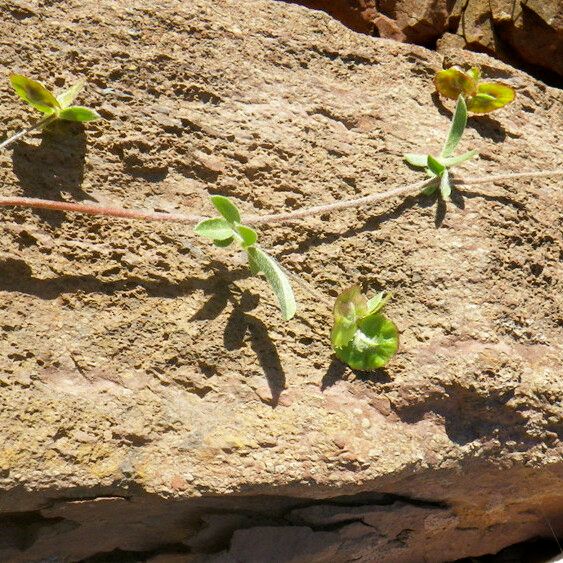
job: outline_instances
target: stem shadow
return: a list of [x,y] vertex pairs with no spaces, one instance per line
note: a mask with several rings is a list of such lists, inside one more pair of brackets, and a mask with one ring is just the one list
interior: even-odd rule
[[[15,144],[12,154],[13,170],[19,180],[23,193],[27,197],[35,197],[63,201],[62,193],[69,194],[74,201],[81,201],[93,198],[81,188],[84,176],[84,170],[86,150],[86,136],[83,124],[61,121],[57,121],[43,131],[40,145],[37,146],[20,141]],[[35,210],[39,217],[53,226],[60,226],[65,219],[63,214]]]

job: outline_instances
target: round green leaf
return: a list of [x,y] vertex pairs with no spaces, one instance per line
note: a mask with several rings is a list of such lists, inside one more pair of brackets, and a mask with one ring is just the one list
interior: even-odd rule
[[18,74],[12,74],[9,81],[19,97],[41,112],[48,114],[55,112],[60,109],[60,105],[55,97],[45,86],[38,82]]
[[359,320],[357,329],[352,339],[342,348],[334,348],[336,356],[354,370],[373,370],[385,366],[396,353],[399,347],[399,335],[395,324],[384,315],[379,312]]
[[514,100],[516,94],[514,89],[507,85],[495,82],[483,82],[478,85],[477,94],[468,101],[467,105],[467,109],[474,113],[488,113],[503,107]]
[[89,108],[84,107],[80,106],[71,106],[59,112],[59,118],[65,120],[69,121],[82,122],[87,122],[96,120],[102,117],[95,111]]
[[448,98],[457,100],[460,95],[467,97],[472,96],[476,93],[477,84],[473,75],[465,72],[460,67],[452,67],[448,69],[440,71],[435,76],[434,81],[437,91],[442,95]]
[[215,241],[224,241],[233,237],[233,232],[232,228],[226,220],[222,218],[212,218],[210,219],[206,219],[199,222],[194,229],[195,232],[200,235]]

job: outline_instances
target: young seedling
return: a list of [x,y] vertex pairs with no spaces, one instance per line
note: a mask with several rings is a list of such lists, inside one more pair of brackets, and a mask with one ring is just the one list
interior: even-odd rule
[[84,86],[85,81],[81,80],[71,87],[56,96],[41,83],[18,74],[11,74],[10,83],[19,97],[30,105],[44,114],[42,119],[30,127],[5,140],[0,145],[0,149],[9,145],[31,131],[42,128],[58,119],[62,120],[80,122],[87,122],[100,119],[100,115],[95,110],[85,107],[71,105]]
[[194,231],[198,234],[211,240],[217,247],[226,247],[236,242],[247,255],[250,269],[253,274],[263,273],[277,298],[284,320],[290,320],[296,313],[296,302],[292,288],[284,271],[277,261],[263,250],[257,243],[258,238],[257,233],[254,229],[242,224],[239,209],[226,197],[217,195],[211,197],[211,201],[221,216],[202,220],[195,226]]
[[336,300],[334,308],[334,322],[331,334],[332,347],[337,357],[353,369],[364,370],[373,370],[385,366],[397,352],[399,347],[399,338],[398,331],[394,323],[380,312],[392,295],[381,292],[368,300],[357,284],[341,293]]
[[[419,154],[409,153],[404,156],[405,160],[414,167],[424,168],[429,176],[433,178],[439,178],[439,185],[441,194],[443,199],[449,199],[451,192],[451,187],[449,173],[449,168],[460,164],[476,156],[478,151],[472,150],[458,156],[452,156],[460,141],[464,131],[467,121],[467,108],[463,95],[459,95],[457,101],[450,128],[445,144],[439,156],[434,156],[427,154]],[[423,193],[430,196],[436,189],[437,185],[432,185],[423,189]]]
[[448,69],[440,71],[436,74],[434,81],[437,91],[443,96],[455,100],[462,94],[466,100],[467,110],[474,113],[488,113],[501,108],[513,101],[516,95],[514,89],[507,85],[499,82],[482,82],[479,67],[472,67],[469,71],[465,71],[459,67],[455,66]]

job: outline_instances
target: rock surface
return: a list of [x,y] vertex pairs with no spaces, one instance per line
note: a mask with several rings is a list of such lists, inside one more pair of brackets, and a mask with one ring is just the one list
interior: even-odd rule
[[[263,244],[330,303],[297,288],[300,310],[294,321],[283,324],[265,282],[250,276],[237,257],[195,241],[188,228],[23,210],[2,210],[0,268],[0,560],[13,562],[137,556],[154,561],[374,561],[441,561],[485,554],[533,537],[551,537],[549,525],[563,534],[561,271],[561,192],[558,179],[508,181],[461,190],[447,208],[423,197],[389,200],[375,207],[262,228]],[[83,74],[90,85],[79,101],[97,108],[106,120],[84,128],[69,126],[31,138],[0,154],[2,193],[75,201],[122,202],[131,207],[210,212],[209,192],[232,196],[247,213],[291,209],[382,190],[420,178],[401,162],[404,151],[438,150],[449,127],[450,110],[433,97],[432,76],[448,60],[423,48],[355,34],[323,14],[278,2],[225,0],[172,1],[153,6],[145,2],[104,0],[95,3],[7,3],[1,23],[3,66],[61,87]],[[560,130],[556,125],[562,94],[485,55],[465,54],[466,61],[518,88],[516,103],[489,117],[471,118],[461,149],[477,148],[482,156],[457,173],[475,175],[561,167]],[[352,373],[332,358],[329,342],[330,304],[339,291],[355,282],[395,292],[387,311],[401,329],[402,351],[386,369],[372,374]],[[0,117],[6,134],[25,126],[32,118],[3,81]],[[211,256],[211,262],[191,250],[195,243]]]
[[560,82],[563,75],[563,3],[559,0],[385,0],[342,0],[335,2],[328,0],[288,0],[311,8],[325,11],[353,30],[395,40],[429,46],[438,44],[438,49],[442,51],[453,46],[488,53],[514,65],[539,74],[553,82]]

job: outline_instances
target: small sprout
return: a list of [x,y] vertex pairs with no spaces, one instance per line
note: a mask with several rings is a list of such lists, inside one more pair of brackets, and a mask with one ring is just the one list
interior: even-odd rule
[[[407,154],[403,157],[410,165],[419,168],[424,168],[429,176],[440,180],[439,185],[441,195],[444,200],[450,199],[451,189],[449,172],[449,168],[460,164],[476,156],[478,151],[472,150],[458,156],[452,156],[460,141],[467,123],[467,110],[465,100],[461,94],[457,101],[448,135],[443,148],[439,156],[435,157],[428,154]],[[422,192],[426,195],[431,195],[437,189],[438,185],[432,185],[425,188]]]
[[30,132],[44,127],[58,119],[67,121],[84,122],[93,121],[102,118],[95,110],[85,107],[71,105],[84,86],[85,81],[81,80],[65,91],[56,96],[41,83],[18,74],[11,74],[10,83],[19,97],[27,103],[44,114],[43,118],[31,126],[19,132],[0,143],[0,149],[4,148]]
[[226,247],[236,241],[247,254],[250,269],[253,274],[263,273],[277,298],[284,320],[290,320],[296,313],[296,303],[292,288],[285,272],[275,259],[268,254],[257,244],[258,236],[255,230],[241,223],[241,218],[238,208],[226,197],[217,195],[211,197],[211,201],[221,216],[200,221],[194,229],[196,233],[211,240],[217,247]]
[[43,84],[18,74],[12,74],[10,77],[10,83],[20,98],[36,109],[50,117],[71,121],[86,122],[100,119],[99,114],[94,110],[80,106],[70,106],[84,86],[83,79],[67,90],[56,96],[49,91]]
[[446,98],[457,99],[461,94],[466,99],[467,110],[476,113],[488,113],[503,107],[514,100],[516,94],[513,88],[500,82],[480,82],[480,71],[476,66],[467,71],[455,66],[437,73],[434,80],[437,91]]
[[359,286],[355,285],[341,293],[336,300],[334,308],[334,322],[331,334],[332,347],[337,357],[353,369],[362,370],[373,370],[385,366],[396,353],[399,346],[399,338],[398,331],[394,323],[380,312],[392,295],[382,292],[368,300],[362,292]]

